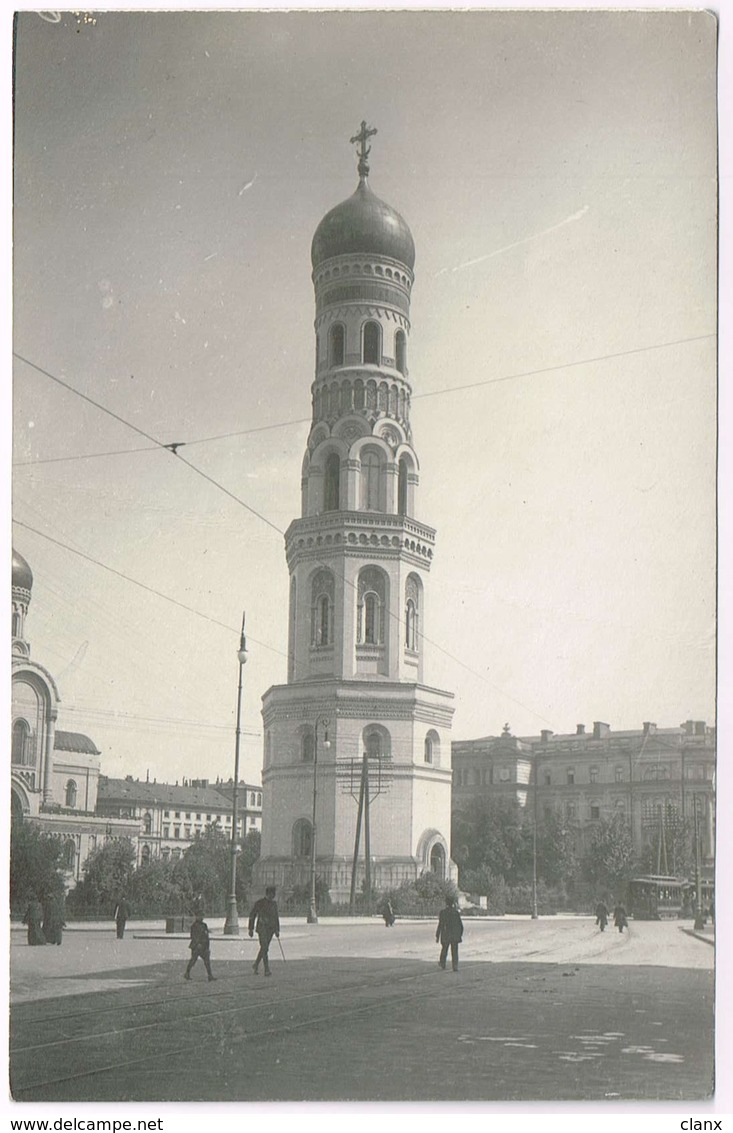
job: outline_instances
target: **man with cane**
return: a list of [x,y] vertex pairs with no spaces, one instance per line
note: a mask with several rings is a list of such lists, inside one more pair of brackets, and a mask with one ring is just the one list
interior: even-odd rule
[[258,975],[260,961],[263,962],[265,976],[271,976],[269,961],[269,946],[273,935],[279,939],[280,931],[278,908],[275,899],[276,887],[267,887],[264,898],[259,899],[252,908],[249,919],[248,930],[251,939],[256,928],[260,946],[252,970]]

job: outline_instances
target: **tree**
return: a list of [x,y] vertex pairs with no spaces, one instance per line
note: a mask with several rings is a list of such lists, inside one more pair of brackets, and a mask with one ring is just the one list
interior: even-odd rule
[[458,888],[454,881],[442,878],[430,871],[425,871],[414,881],[414,889],[418,896],[424,900],[446,899],[447,898],[458,899]]
[[[180,861],[174,866],[173,877],[185,907],[192,911],[198,902],[202,901],[205,910],[209,915],[225,913],[231,881],[231,842],[219,826],[211,826],[204,832],[197,835],[192,845],[188,847]],[[254,849],[254,842],[247,847],[245,866],[242,862],[244,852],[238,856],[236,874],[236,895],[238,906],[246,902],[246,885],[244,875]]]
[[453,825],[452,856],[460,868],[459,882],[464,871],[487,870],[495,877],[504,879],[510,885],[531,878],[532,862],[531,825],[524,822],[524,813],[515,799],[491,799],[481,795],[471,800],[469,804],[455,816]]
[[131,840],[125,838],[106,841],[102,846],[92,850],[83,866],[83,878],[69,895],[69,908],[72,912],[98,914],[111,917],[115,906],[122,896],[128,893],[135,867],[135,850]]
[[251,889],[254,865],[258,861],[261,851],[261,835],[259,830],[251,830],[246,834],[238,864],[238,873],[241,872],[242,882],[247,890]]
[[442,879],[430,871],[426,871],[413,881],[405,881],[398,887],[381,892],[378,896],[382,900],[389,899],[396,914],[403,915],[415,913],[437,915],[448,896],[455,900],[459,894],[455,882],[449,879]]
[[590,846],[583,860],[583,872],[587,878],[602,890],[615,890],[635,873],[636,865],[635,853],[631,833],[623,815],[614,815],[610,820],[604,819],[599,822],[593,833]]
[[165,915],[180,912],[183,903],[181,893],[176,884],[172,863],[159,860],[155,860],[141,866],[131,875],[129,890],[127,895],[134,916]]
[[551,812],[538,828],[537,847],[538,875],[549,885],[572,885],[578,876],[579,864],[574,833],[560,812]]
[[11,824],[10,869],[10,898],[11,910],[15,913],[23,912],[32,895],[42,900],[50,896],[62,896],[64,892],[64,881],[59,865],[63,850],[61,841],[46,834],[26,821],[18,821]]

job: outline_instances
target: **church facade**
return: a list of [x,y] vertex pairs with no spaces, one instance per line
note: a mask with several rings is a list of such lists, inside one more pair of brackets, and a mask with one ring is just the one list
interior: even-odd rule
[[419,461],[410,423],[411,383],[407,366],[415,250],[411,232],[400,214],[373,194],[368,183],[368,131],[363,123],[359,136],[359,183],[354,194],[324,216],[312,241],[316,361],[312,395],[312,422],[302,467],[302,508],[286,533],[286,557],[290,576],[288,683],[270,688],[264,696],[263,839],[257,882],[288,888],[307,882],[315,836],[317,872],[335,901],[345,900],[354,886],[363,887],[368,856],[372,888],[383,891],[430,870],[445,878],[455,872],[450,856],[452,694],[425,684],[429,575],[435,547],[435,531],[419,518]]
[[80,878],[84,861],[91,850],[111,838],[136,838],[139,823],[100,817],[96,813],[101,754],[93,741],[85,734],[57,729],[60,697],[55,679],[47,669],[32,658],[30,644],[26,634],[26,621],[32,594],[33,576],[29,564],[17,551],[12,552],[12,585],[11,812],[13,821],[30,821],[63,843],[62,866],[68,886]]

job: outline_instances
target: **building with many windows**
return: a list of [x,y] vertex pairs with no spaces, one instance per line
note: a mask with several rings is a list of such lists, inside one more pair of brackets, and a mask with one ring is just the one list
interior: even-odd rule
[[661,728],[647,721],[641,729],[613,731],[607,723],[595,722],[590,732],[580,723],[573,734],[556,734],[546,729],[538,736],[514,737],[507,724],[501,736],[452,743],[454,813],[478,795],[494,798],[514,798],[521,806],[536,809],[538,823],[554,812],[560,812],[577,831],[579,846],[586,845],[597,822],[622,814],[632,831],[635,848],[641,854],[651,846],[657,873],[675,873],[670,857],[674,831],[682,821],[697,819],[703,862],[708,871],[714,854],[716,732],[704,722],[689,720],[677,727]]
[[[233,816],[233,780],[210,783],[205,779],[184,779],[181,785],[138,780],[130,776],[122,779],[100,776],[98,792],[98,812],[105,816],[134,821],[136,830],[137,864],[142,865],[156,859],[177,861],[198,835],[213,827],[218,827],[227,837],[231,837]],[[237,824],[238,840],[242,841],[250,831],[261,831],[262,801],[262,788],[240,781],[237,798]]]

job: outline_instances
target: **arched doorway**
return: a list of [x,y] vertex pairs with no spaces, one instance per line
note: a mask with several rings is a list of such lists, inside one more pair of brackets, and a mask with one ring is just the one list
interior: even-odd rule
[[430,869],[432,873],[436,875],[439,879],[444,880],[446,875],[446,858],[444,849],[441,844],[437,843],[432,848],[430,854]]

